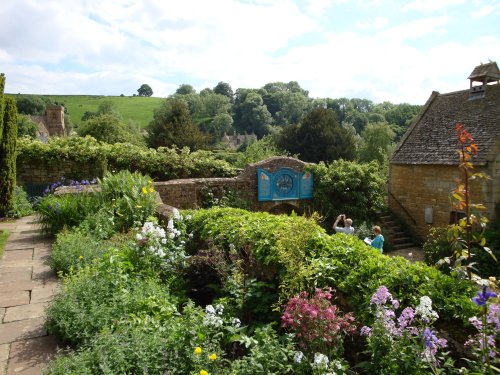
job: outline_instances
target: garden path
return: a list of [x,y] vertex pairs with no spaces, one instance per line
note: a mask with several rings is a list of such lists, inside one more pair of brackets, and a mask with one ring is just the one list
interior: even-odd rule
[[24,375],[41,374],[43,368],[47,363],[49,358],[55,354],[59,343],[55,337],[48,335],[44,326],[45,320],[45,309],[58,290],[58,278],[45,262],[50,255],[52,241],[41,235],[40,229],[34,221],[34,216],[29,216],[9,223],[0,223],[0,229],[7,230],[11,233],[6,244],[4,253],[0,260],[0,375],[20,374]]

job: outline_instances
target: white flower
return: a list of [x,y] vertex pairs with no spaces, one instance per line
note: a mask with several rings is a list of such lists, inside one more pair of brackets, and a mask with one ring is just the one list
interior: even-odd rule
[[321,353],[315,353],[313,367],[320,369],[327,369],[328,367],[329,360],[327,356]]
[[167,242],[166,238],[162,238],[161,241],[162,244],[166,244]]
[[236,328],[239,328],[241,324],[241,322],[238,318],[234,318],[231,320],[231,324]]
[[416,314],[421,316],[424,321],[428,322],[432,322],[439,318],[439,315],[432,308],[432,300],[427,296],[422,296],[420,299],[420,304],[416,307],[415,312]]
[[207,305],[205,308],[206,313],[208,314],[215,315],[216,313],[214,307],[211,305]]
[[294,357],[294,362],[297,363],[301,363],[302,359],[304,358],[304,354],[300,351],[296,351],[298,352],[295,352]]
[[175,238],[175,234],[173,232],[169,232],[169,235],[168,235],[170,239],[174,239]]
[[167,229],[169,230],[173,230],[174,228],[174,224],[172,219],[170,219],[167,224]]
[[135,237],[137,241],[141,241],[143,238],[143,236],[139,233],[137,233]]
[[215,306],[215,310],[218,315],[222,315],[224,310],[224,306],[222,304],[218,304]]
[[185,219],[186,217],[186,220],[191,220],[192,219],[192,215],[186,215]]
[[158,249],[157,254],[158,256],[163,257],[165,256],[165,252],[161,249]]
[[175,220],[179,220],[181,217],[179,210],[177,208],[173,208],[173,217]]

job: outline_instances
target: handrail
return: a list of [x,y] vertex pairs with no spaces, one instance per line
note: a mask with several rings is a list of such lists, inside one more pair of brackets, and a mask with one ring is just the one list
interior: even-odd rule
[[392,198],[403,210],[412,222],[412,223],[416,225],[417,223],[416,221],[408,211],[402,204],[392,193],[389,189],[388,192],[388,193]]

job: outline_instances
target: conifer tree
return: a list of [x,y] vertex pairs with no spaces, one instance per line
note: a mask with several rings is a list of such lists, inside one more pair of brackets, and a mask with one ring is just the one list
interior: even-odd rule
[[0,217],[7,215],[12,203],[16,181],[16,160],[17,154],[16,150],[17,134],[17,109],[15,100],[3,96],[3,92],[5,81],[3,73],[0,77],[0,108],[0,187]]

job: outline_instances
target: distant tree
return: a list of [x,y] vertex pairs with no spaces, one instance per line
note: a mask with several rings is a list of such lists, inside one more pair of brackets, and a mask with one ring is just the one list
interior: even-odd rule
[[28,136],[29,137],[33,139],[37,138],[38,125],[30,119],[29,116],[20,114],[21,115],[18,115],[17,121],[18,137]]
[[235,110],[235,123],[234,127],[240,132],[253,133],[259,138],[260,138],[269,133],[269,127],[272,123],[272,117],[263,101],[261,93],[257,90],[238,89],[237,91],[234,108]]
[[187,146],[193,150],[199,149],[207,145],[210,140],[210,136],[202,132],[192,121],[186,102],[177,98],[169,98],[163,102],[157,110],[155,110],[153,119],[147,129],[148,134],[147,141],[149,147],[157,148],[161,146],[170,147],[174,146],[181,147]]
[[0,122],[0,211],[0,217],[7,215],[11,207],[15,189],[16,183],[17,129],[17,109],[15,100],[11,98],[3,97],[4,82],[5,78],[2,74],[0,77],[0,105],[3,109],[3,113],[0,112],[1,117]]
[[153,91],[151,87],[147,84],[142,84],[138,90],[138,96],[149,97],[153,95]]
[[183,95],[194,94],[196,93],[195,89],[190,85],[188,84],[181,84],[176,91],[175,94],[179,95]]
[[301,124],[285,127],[279,137],[277,142],[279,147],[288,151],[292,154],[299,154],[301,160],[312,162],[317,162],[324,161],[329,162],[338,159],[353,160],[355,153],[355,140],[353,134],[339,124],[336,114],[333,110],[318,108],[312,110],[309,114],[305,116]]
[[360,160],[364,162],[368,162],[375,160],[382,164],[386,161],[395,138],[395,134],[387,123],[368,124],[362,133],[363,145],[360,152]]
[[85,110],[84,114],[81,119],[83,121],[87,121],[93,117],[95,117],[104,114],[109,114],[113,115],[119,119],[123,119],[121,115],[118,111],[116,105],[113,101],[109,100],[103,100],[99,105],[96,112],[86,111]]
[[46,108],[47,104],[51,104],[50,99],[41,96],[31,95],[17,95],[16,102],[17,110],[19,114],[32,115],[44,115]]
[[346,122],[352,123],[358,134],[361,134],[364,129],[368,123],[369,122],[367,116],[363,113],[360,112],[356,110],[352,110],[349,114],[345,119],[345,123]]
[[233,120],[231,116],[227,113],[220,113],[208,121],[204,122],[205,123],[200,124],[200,129],[204,132],[213,135],[215,140],[220,140],[224,134],[229,132],[232,128]]
[[407,103],[403,103],[393,107],[392,109],[388,110],[385,114],[385,118],[387,122],[401,126],[407,128],[410,124],[413,119],[417,114],[422,106],[416,105],[412,105]]
[[144,145],[144,142],[139,132],[126,125],[121,119],[112,113],[104,113],[102,114],[98,114],[81,124],[78,130],[80,136],[90,135],[98,140],[111,144],[118,143],[130,143],[140,145]]
[[234,101],[234,94],[232,89],[230,85],[227,83],[221,81],[214,87],[213,91],[216,95],[217,94],[223,95],[229,98],[231,103]]

